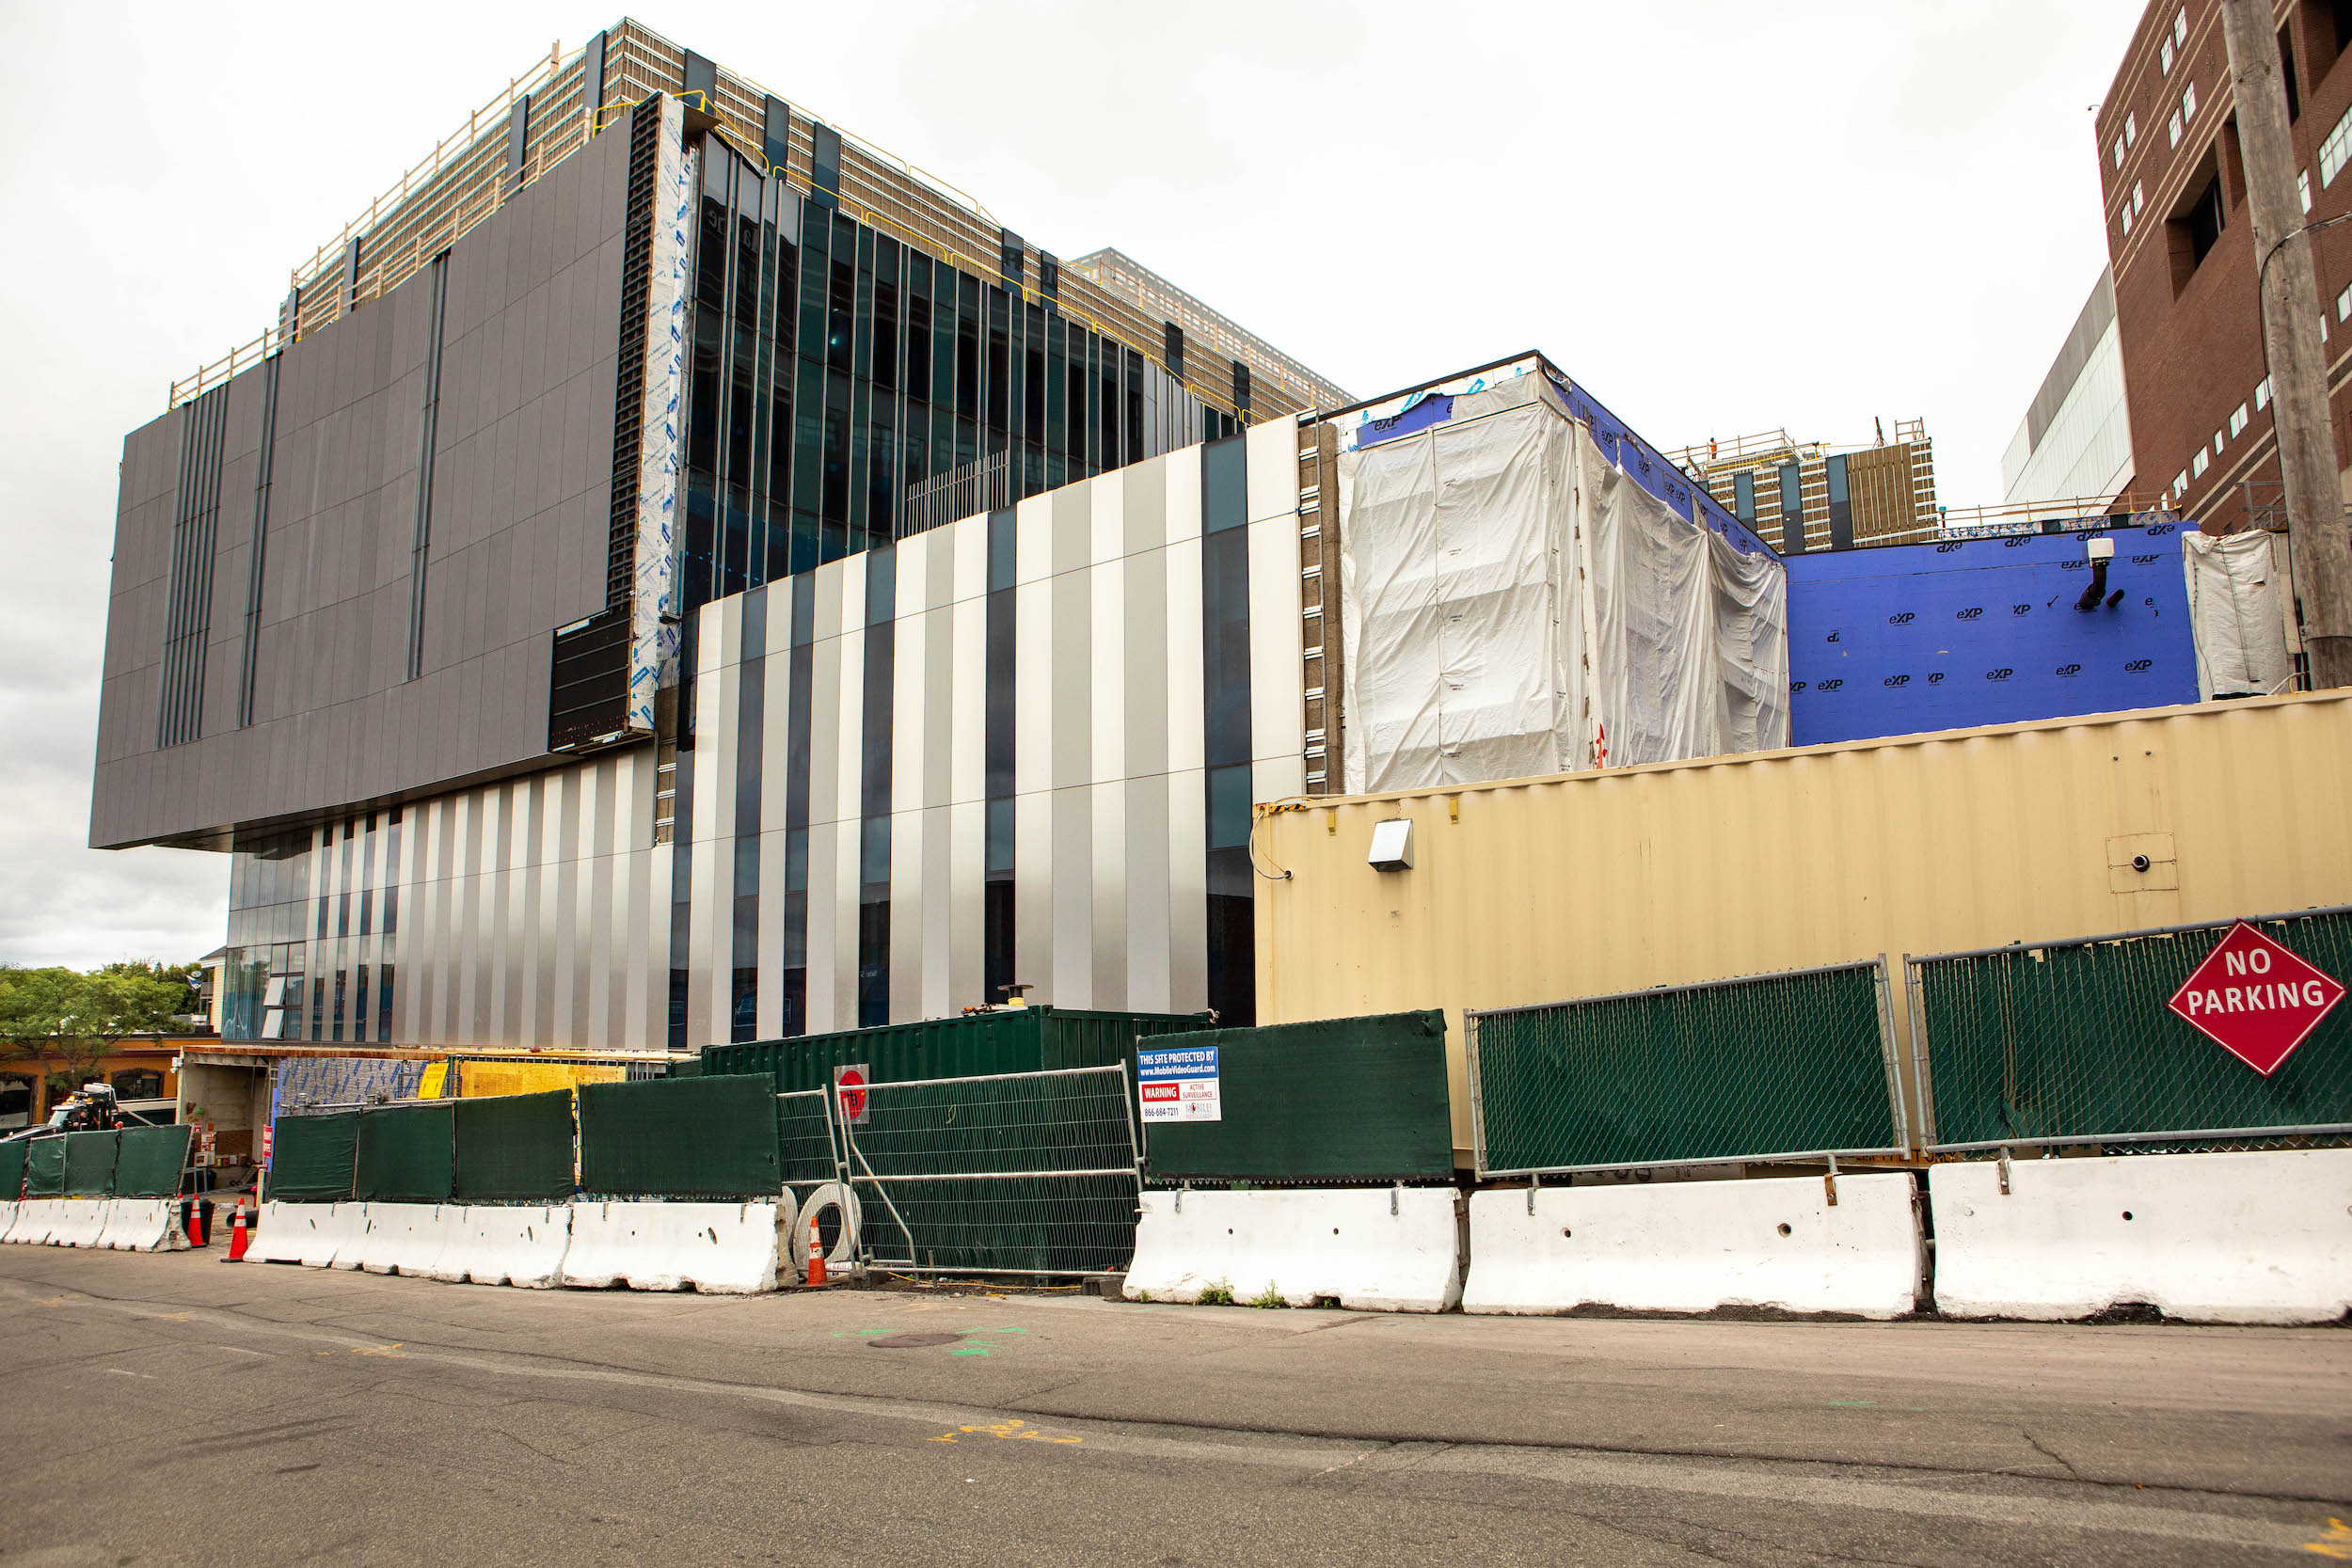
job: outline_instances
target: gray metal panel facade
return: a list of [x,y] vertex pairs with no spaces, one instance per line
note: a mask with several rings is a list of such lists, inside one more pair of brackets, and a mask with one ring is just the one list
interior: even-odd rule
[[282,353],[250,728],[237,728],[263,373],[260,366],[230,383],[199,739],[158,750],[157,707],[183,406],[125,439],[89,837],[95,847],[217,838],[232,825],[308,816],[530,765],[546,753],[551,631],[605,607],[613,404],[628,138],[620,122],[459,240],[450,256],[420,679],[405,680],[419,443],[430,318],[430,269]]

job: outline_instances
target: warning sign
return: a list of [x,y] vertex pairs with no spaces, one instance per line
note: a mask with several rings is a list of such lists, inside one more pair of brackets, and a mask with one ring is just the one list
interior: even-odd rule
[[1221,1120],[1218,1048],[1213,1046],[1177,1049],[1138,1049],[1137,1070],[1141,1117],[1145,1120]]
[[866,1125],[870,1121],[867,1085],[870,1081],[867,1064],[845,1064],[835,1067],[834,1081],[840,1117],[850,1125]]
[[2344,996],[2345,988],[2279,942],[2242,921],[2234,926],[2169,1001],[2170,1010],[2266,1077],[2274,1071]]

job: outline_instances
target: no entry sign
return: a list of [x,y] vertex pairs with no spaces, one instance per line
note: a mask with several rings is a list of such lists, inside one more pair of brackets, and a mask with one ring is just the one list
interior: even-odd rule
[[2242,921],[2234,926],[2169,1001],[2169,1009],[2265,1077],[2275,1070],[2344,995],[2344,987],[2278,942]]
[[846,1064],[835,1067],[834,1085],[840,1116],[851,1125],[866,1125],[869,1120],[869,1068],[865,1064]]

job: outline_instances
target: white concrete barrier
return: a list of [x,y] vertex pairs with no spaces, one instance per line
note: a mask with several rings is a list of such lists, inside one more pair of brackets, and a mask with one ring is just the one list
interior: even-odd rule
[[673,1291],[691,1287],[705,1293],[758,1293],[776,1288],[780,1203],[772,1198],[736,1203],[641,1201],[576,1203],[572,1208],[572,1245],[563,1263],[562,1284],[581,1288],[606,1288],[622,1283],[634,1290]]
[[1473,1313],[1552,1313],[1589,1304],[1633,1310],[1699,1312],[1735,1306],[1889,1319],[1916,1309],[1923,1250],[1908,1174],[1849,1174],[1838,1175],[1834,1206],[1820,1177],[1602,1186],[1544,1186],[1531,1196],[1525,1189],[1487,1190],[1473,1195],[1470,1205],[1470,1265],[1462,1307]]
[[1463,1280],[1456,1193],[1453,1188],[1384,1188],[1149,1192],[1142,1195],[1136,1250],[1123,1288],[1127,1298],[1197,1303],[1204,1290],[1223,1290],[1238,1303],[1260,1299],[1270,1291],[1289,1306],[1305,1307],[1331,1297],[1349,1309],[1437,1312],[1459,1302]]
[[247,1257],[250,1261],[297,1263],[307,1267],[326,1268],[333,1264],[339,1252],[347,1245],[356,1249],[360,1236],[359,1203],[262,1202]]
[[45,1197],[25,1197],[18,1203],[15,1215],[4,1236],[0,1234],[0,1242],[25,1244],[40,1244],[45,1243],[56,1205],[63,1200]]
[[448,1244],[450,1232],[460,1212],[455,1206],[409,1203],[368,1202],[358,1265],[371,1274],[396,1274],[408,1277],[430,1276]]
[[506,1206],[478,1204],[443,1206],[441,1225],[445,1240],[440,1255],[423,1270],[431,1277],[446,1281],[544,1289],[562,1284],[563,1262],[570,1244],[571,1213],[568,1205]]
[[179,1224],[179,1204],[176,1198],[150,1197],[118,1197],[105,1200],[105,1217],[94,1244],[102,1248],[147,1252],[188,1249],[189,1243]]
[[5,1243],[18,1217],[19,1200],[11,1199],[0,1202],[0,1243]]
[[2332,1322],[2352,1310],[2352,1148],[2011,1160],[2006,1196],[1996,1161],[1938,1164],[1929,1177],[1936,1236],[1935,1305],[1947,1315],[2059,1320],[2087,1316],[2122,1303],[2149,1303],[2172,1317],[2191,1321],[2279,1323]]
[[108,1199],[70,1196],[59,1200],[53,1216],[47,1242],[51,1245],[88,1248],[97,1247],[105,1222]]

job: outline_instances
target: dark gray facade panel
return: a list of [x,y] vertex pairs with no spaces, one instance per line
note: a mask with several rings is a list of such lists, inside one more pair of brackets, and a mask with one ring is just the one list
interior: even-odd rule
[[625,135],[605,135],[532,183],[452,249],[444,309],[447,342],[436,433],[422,681],[405,684],[409,549],[416,509],[431,268],[282,354],[258,619],[253,629],[251,728],[233,729],[248,590],[262,371],[231,383],[204,681],[205,730],[159,766],[155,748],[181,410],[131,433],[124,445],[92,806],[91,843],[103,847],[213,837],[231,824],[297,817],[532,765],[545,753],[550,632],[604,606]]

